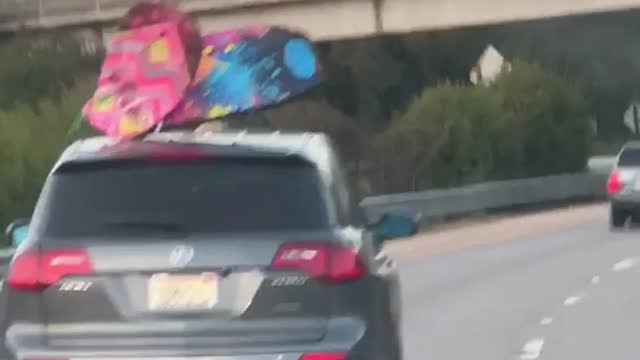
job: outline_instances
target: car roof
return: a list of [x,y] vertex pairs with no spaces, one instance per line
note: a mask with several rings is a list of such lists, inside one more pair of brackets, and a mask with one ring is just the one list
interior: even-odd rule
[[134,156],[142,152],[151,145],[161,145],[164,149],[176,146],[195,145],[220,149],[233,150],[234,154],[247,155],[260,153],[283,157],[296,155],[312,163],[322,171],[330,172],[332,148],[328,137],[321,133],[302,132],[256,131],[242,130],[240,131],[175,131],[152,133],[140,139],[123,141],[110,137],[101,136],[82,139],[75,142],[65,149],[52,171],[66,163],[78,161],[97,161],[113,157],[113,149],[118,149],[118,156],[126,158],[128,154]]

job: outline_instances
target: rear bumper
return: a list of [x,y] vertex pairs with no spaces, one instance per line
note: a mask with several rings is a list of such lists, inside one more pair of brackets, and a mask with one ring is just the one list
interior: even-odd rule
[[610,201],[611,206],[618,210],[636,211],[640,211],[640,199],[638,200],[620,197],[621,198],[611,198]]
[[365,322],[356,318],[346,317],[329,320],[326,335],[320,341],[285,341],[264,343],[257,339],[246,339],[243,344],[225,345],[217,341],[215,345],[205,343],[195,337],[167,338],[165,345],[159,345],[157,341],[134,336],[126,343],[120,339],[116,342],[106,340],[99,345],[86,343],[80,340],[75,343],[67,341],[62,345],[52,346],[47,340],[47,328],[37,325],[24,325],[11,327],[4,338],[14,360],[35,359],[104,360],[298,360],[307,352],[344,352],[350,354],[348,359],[371,358],[364,353],[370,353],[369,349],[376,339],[371,339]]
[[[230,360],[229,356],[198,356],[196,357],[112,357],[89,357],[70,358],[67,360]],[[233,356],[232,360],[299,360],[302,356],[302,354],[293,354],[287,353],[285,354],[272,354],[250,355]]]
[[[212,355],[202,355],[194,356],[188,355],[158,356],[154,356],[136,355],[132,354],[119,356],[107,356],[95,354],[84,356],[68,355],[59,355],[58,352],[52,353],[33,355],[27,355],[30,357],[14,357],[10,355],[1,359],[6,360],[49,360],[53,359],[58,360],[301,360],[305,354],[318,354],[322,353],[331,354],[342,353],[346,354],[345,360],[389,360],[378,356],[372,356],[362,352],[354,351],[344,351],[327,350],[323,351],[317,351],[295,352],[244,354]],[[395,358],[390,360],[396,360]]]
[[633,206],[634,205],[640,207],[640,192],[636,191],[623,190],[613,195],[610,195],[609,200],[613,203],[623,205]]

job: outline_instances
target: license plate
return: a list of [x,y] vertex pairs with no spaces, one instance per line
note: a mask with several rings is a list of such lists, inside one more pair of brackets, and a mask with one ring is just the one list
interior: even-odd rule
[[176,275],[164,273],[155,274],[149,279],[148,286],[148,309],[153,311],[162,310],[174,311],[189,310],[199,310],[212,308],[218,302],[218,276],[214,273],[206,273],[191,275]]

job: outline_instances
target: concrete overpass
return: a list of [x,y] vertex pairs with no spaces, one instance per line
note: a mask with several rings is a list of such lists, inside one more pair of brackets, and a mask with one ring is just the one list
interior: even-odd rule
[[[640,8],[640,0],[174,0],[186,11],[196,16],[204,32],[256,23],[285,25],[304,30],[315,40],[326,40],[367,36],[374,34],[432,30],[456,27],[497,23],[516,20],[525,20],[588,13]],[[63,27],[77,27],[109,30],[132,4],[139,0],[0,0],[0,31],[32,30],[37,31]]]

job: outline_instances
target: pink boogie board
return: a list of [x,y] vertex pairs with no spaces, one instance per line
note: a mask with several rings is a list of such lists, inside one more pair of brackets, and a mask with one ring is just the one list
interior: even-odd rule
[[95,128],[107,135],[121,138],[134,136],[147,131],[162,122],[167,114],[171,112],[182,99],[190,81],[190,76],[184,49],[179,33],[178,24],[174,22],[165,22],[116,33],[109,43],[106,56],[101,71],[96,92],[83,108],[83,116]]

